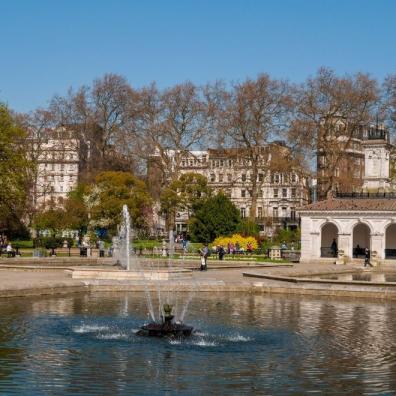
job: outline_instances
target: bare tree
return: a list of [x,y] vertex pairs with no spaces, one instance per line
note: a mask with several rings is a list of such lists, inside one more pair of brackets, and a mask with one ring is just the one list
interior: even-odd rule
[[[379,93],[376,81],[367,75],[359,73],[355,75],[339,77],[331,70],[323,68],[318,71],[317,75],[309,79],[297,89],[295,97],[296,115],[293,121],[289,136],[289,140],[293,142],[296,148],[303,148],[308,153],[318,155],[320,171],[317,172],[318,184],[322,187],[321,196],[325,197],[329,191],[335,190],[340,182],[351,188],[354,183],[354,157],[349,153],[354,150],[355,138],[359,138],[363,128],[373,121],[375,111],[378,105]],[[340,169],[344,167],[344,172]]]
[[221,135],[219,140],[222,144],[237,148],[228,154],[234,153],[235,167],[242,167],[250,173],[248,184],[250,189],[251,205],[249,216],[253,221],[256,215],[257,202],[262,184],[268,179],[270,170],[275,164],[280,165],[279,159],[284,157],[289,151],[280,146],[271,153],[269,149],[269,144],[273,139],[278,138],[283,130],[287,128],[291,102],[289,91],[289,86],[286,82],[273,80],[267,74],[261,74],[255,80],[249,79],[242,83],[233,85],[230,90],[225,89],[221,84],[217,84],[207,90],[211,120],[215,122],[215,127]]
[[[140,90],[137,105],[131,110],[133,114],[132,118],[134,126],[130,137],[137,141],[138,155],[148,161],[149,173],[149,184],[154,187],[153,196],[158,199],[160,190],[178,178],[182,160],[188,156],[190,150],[199,148],[207,132],[207,114],[205,102],[202,97],[200,89],[190,82],[186,82],[161,92],[157,88],[155,84]],[[168,225],[172,228],[172,219],[168,219]]]

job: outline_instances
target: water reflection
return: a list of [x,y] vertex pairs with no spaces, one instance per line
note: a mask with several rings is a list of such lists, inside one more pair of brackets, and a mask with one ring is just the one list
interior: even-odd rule
[[394,303],[372,302],[353,300],[336,300],[257,295],[199,294],[192,303],[186,321],[199,329],[198,335],[186,340],[147,339],[135,336],[134,332],[147,318],[144,296],[139,294],[86,294],[55,298],[0,300],[0,393],[89,395],[94,394],[151,394],[179,392],[185,394],[217,393],[303,394],[316,391],[334,394],[372,394],[396,392],[396,307]]

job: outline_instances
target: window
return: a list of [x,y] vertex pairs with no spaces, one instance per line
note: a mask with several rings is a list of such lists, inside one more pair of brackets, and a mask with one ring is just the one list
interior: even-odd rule
[[282,207],[282,217],[287,217],[287,207]]
[[227,174],[227,178],[228,182],[231,182],[232,180],[232,175],[231,174]]
[[290,216],[292,220],[295,220],[296,218],[296,213],[295,208],[290,208]]
[[297,175],[294,173],[292,173],[291,178],[292,183],[296,183],[297,181]]
[[210,180],[211,182],[215,182],[215,174],[211,174],[210,176]]
[[61,171],[65,170],[64,169],[64,164],[61,164]]
[[240,214],[242,218],[245,218],[246,216],[246,208],[241,208],[240,210]]
[[243,199],[246,195],[246,191],[245,190],[241,190],[241,197],[243,197]]
[[232,164],[232,160],[230,160],[232,159],[228,160],[228,164],[231,168]]
[[186,162],[184,159],[182,162],[182,166],[185,167],[186,166]]
[[283,198],[287,198],[287,188],[283,188],[282,191],[282,196]]
[[279,208],[275,207],[273,209],[273,218],[278,218],[278,209]]
[[296,197],[296,188],[292,188],[291,191],[291,197],[294,198]]
[[278,174],[274,174],[273,176],[272,174],[271,181],[272,183],[279,184],[280,182],[280,175]]
[[258,207],[257,210],[257,214],[258,218],[262,218],[263,214],[262,207]]
[[259,182],[263,182],[264,178],[264,174],[263,173],[259,173],[258,178]]
[[278,189],[276,188],[273,189],[273,194],[274,198],[278,198]]
[[63,185],[61,185],[60,188],[60,192],[63,192]]
[[246,174],[242,174],[242,181],[245,182],[246,180]]
[[55,164],[51,164],[51,170],[54,171],[55,169]]
[[222,160],[220,160],[220,166],[224,166],[224,161]]
[[261,197],[259,198],[263,197],[263,191],[264,190],[260,189],[258,191],[258,197]]
[[223,174],[219,174],[219,182],[223,182]]

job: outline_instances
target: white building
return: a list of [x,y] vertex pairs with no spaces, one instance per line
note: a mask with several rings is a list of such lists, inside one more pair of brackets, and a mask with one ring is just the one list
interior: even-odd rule
[[[396,258],[396,194],[388,191],[390,187],[389,170],[389,159],[391,146],[385,131],[376,131],[382,135],[372,135],[367,137],[364,142],[365,169],[364,186],[366,192],[358,193],[345,193],[334,196],[332,192],[327,199],[306,206],[299,209],[301,220],[301,261],[318,261],[322,259],[336,260],[336,254],[338,262],[350,260],[362,256],[365,248],[369,248],[373,256],[379,259]],[[335,252],[333,241],[335,241],[338,253]]]
[[36,180],[33,193],[35,208],[44,207],[50,204],[61,205],[63,200],[67,198],[67,194],[77,185],[79,172],[79,147],[78,140],[73,138],[72,134],[62,130],[48,132],[48,138],[40,143],[38,149]]
[[334,257],[332,246],[333,241],[336,240],[338,252],[348,260],[362,256],[364,248],[369,248],[373,255],[380,259],[391,258],[396,258],[396,195],[392,196],[385,193],[368,196],[364,194],[357,194],[332,198],[311,204],[300,210],[301,222],[301,261],[317,261],[321,259]]

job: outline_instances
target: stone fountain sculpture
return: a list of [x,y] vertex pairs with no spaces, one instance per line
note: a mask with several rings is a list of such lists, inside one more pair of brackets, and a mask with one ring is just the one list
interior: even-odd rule
[[174,315],[172,315],[172,306],[168,304],[163,304],[163,314],[160,322],[152,322],[148,324],[141,327],[136,334],[141,336],[168,337],[173,337],[190,336],[193,331],[193,327],[185,325],[182,323],[178,323],[174,322]]

